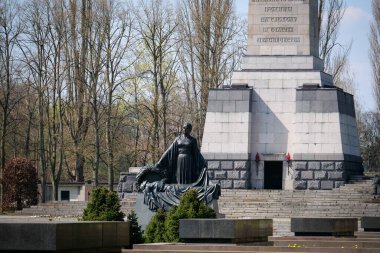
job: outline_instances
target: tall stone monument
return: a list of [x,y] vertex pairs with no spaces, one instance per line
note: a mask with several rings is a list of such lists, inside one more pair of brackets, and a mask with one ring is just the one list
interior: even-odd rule
[[210,176],[221,183],[222,188],[285,189],[330,189],[339,187],[352,175],[360,175],[363,171],[360,154],[353,96],[334,86],[331,75],[325,73],[323,61],[319,58],[318,15],[318,0],[250,0],[249,5],[247,54],[243,59],[242,70],[234,72],[232,88],[210,90],[208,108],[201,151],[209,162]]

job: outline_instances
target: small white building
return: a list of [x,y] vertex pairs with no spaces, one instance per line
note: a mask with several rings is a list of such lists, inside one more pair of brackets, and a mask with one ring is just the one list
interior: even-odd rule
[[[67,182],[63,182],[59,184],[58,189],[58,201],[88,201],[91,193],[93,189],[94,188],[92,184],[84,183]],[[53,201],[53,191],[52,184],[47,182],[46,201]],[[107,186],[107,183],[102,183],[98,185],[101,186]],[[41,192],[41,186],[39,183],[39,192]],[[113,189],[117,189],[117,184],[115,184]]]

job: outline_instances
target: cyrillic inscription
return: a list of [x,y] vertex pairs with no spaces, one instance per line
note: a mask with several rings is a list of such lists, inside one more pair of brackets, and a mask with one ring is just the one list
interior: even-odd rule
[[257,38],[257,42],[260,43],[300,43],[301,41],[300,37],[265,37],[263,38]]
[[292,12],[292,7],[265,7],[265,12],[273,12],[271,13],[280,12]]
[[316,30],[318,5],[318,0],[249,0],[249,17],[248,48],[249,54],[256,55],[308,55],[312,54],[317,56],[318,47]]
[[291,2],[289,3],[296,2],[303,2],[306,0],[251,0],[251,2],[256,3],[282,3]]
[[267,32],[274,33],[293,33],[294,31],[294,27],[264,27],[263,30],[263,32],[269,33]]
[[261,20],[261,22],[265,23],[268,22],[277,22],[275,23],[279,22],[288,23],[293,23],[297,22],[297,17],[262,17]]

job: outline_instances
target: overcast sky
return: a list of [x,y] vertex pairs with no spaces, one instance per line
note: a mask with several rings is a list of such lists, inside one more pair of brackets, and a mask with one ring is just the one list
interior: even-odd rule
[[[356,98],[364,110],[375,110],[375,101],[373,95],[371,69],[369,59],[369,44],[368,40],[369,32],[369,25],[371,18],[371,0],[347,0],[347,9],[341,26],[339,39],[342,44],[349,44],[352,39],[353,43],[350,55],[350,61],[355,79],[356,85]],[[248,0],[237,0],[236,3],[237,12],[241,15],[247,15]]]

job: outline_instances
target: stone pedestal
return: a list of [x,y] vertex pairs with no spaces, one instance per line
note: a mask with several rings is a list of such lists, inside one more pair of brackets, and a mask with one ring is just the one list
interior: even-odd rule
[[123,199],[125,197],[126,193],[130,193],[135,192],[137,191],[136,184],[136,177],[139,172],[141,168],[139,167],[131,167],[128,172],[120,172],[120,174],[118,186],[118,193],[119,197]]
[[363,231],[372,232],[380,232],[380,217],[362,217],[361,220],[361,227],[365,230]]
[[148,206],[144,204],[144,197],[143,193],[138,193],[137,196],[135,209],[138,220],[138,224],[141,226],[142,230],[145,230],[147,225],[155,214],[156,212],[150,210]]
[[355,218],[291,218],[291,232],[294,232],[296,236],[354,236],[354,232],[358,230],[358,220]]
[[268,236],[273,236],[273,220],[267,219],[243,219],[239,220],[225,219],[180,219],[179,234],[180,238],[186,242],[195,243],[243,243],[264,242],[268,242]]
[[115,250],[120,250],[124,247],[128,247],[130,243],[129,232],[129,222],[24,222],[16,222],[12,222],[0,223],[0,251],[35,252],[40,252],[44,251],[51,252],[107,252],[112,249]]

